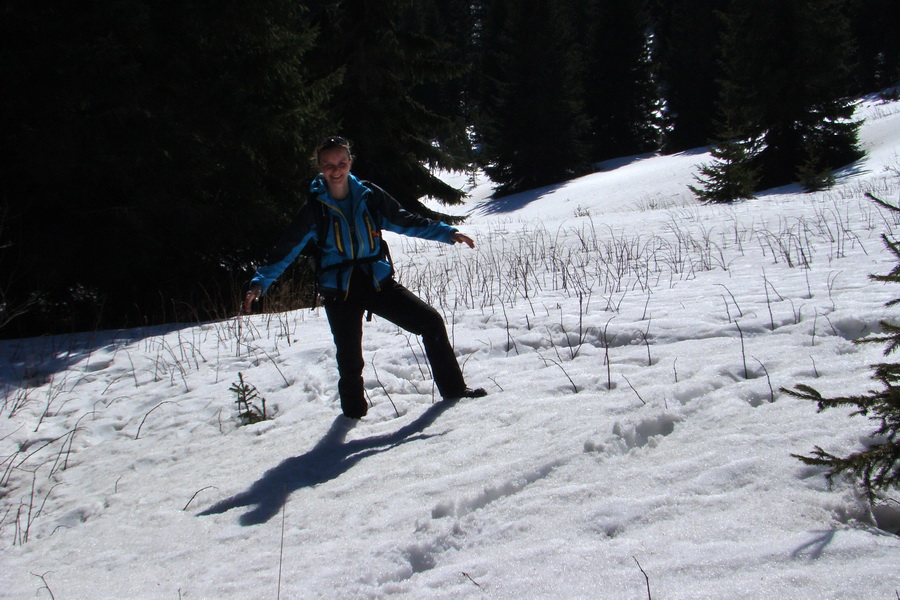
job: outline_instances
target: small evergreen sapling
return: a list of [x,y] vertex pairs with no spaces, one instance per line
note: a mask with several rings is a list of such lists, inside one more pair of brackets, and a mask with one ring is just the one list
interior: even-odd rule
[[[828,467],[828,479],[842,473],[850,473],[861,482],[870,501],[875,501],[877,491],[900,487],[900,363],[881,363],[873,365],[874,371],[872,378],[882,384],[883,389],[870,391],[867,395],[830,398],[825,398],[815,389],[806,385],[797,385],[794,390],[782,389],[788,394],[817,402],[819,411],[834,407],[847,406],[857,408],[850,416],[860,415],[867,416],[879,425],[871,436],[874,442],[863,450],[841,457],[829,453],[817,446],[810,456],[794,455],[806,464]],[[881,321],[882,335],[855,341],[858,343],[887,343],[884,355],[890,355],[900,347],[900,326]],[[878,281],[900,283],[900,241],[894,241],[883,235],[884,243],[897,259],[897,264],[888,275],[871,275],[872,279]],[[882,207],[900,213],[900,209],[868,194],[867,195]],[[899,298],[888,302],[887,307],[900,304]]]
[[[266,411],[266,399],[260,396],[256,387],[244,381],[242,373],[238,372],[239,381],[233,384],[229,390],[236,395],[235,403],[237,404],[238,414],[241,424],[245,425],[257,423],[268,419]],[[261,407],[256,404],[257,399],[260,403]]]
[[714,161],[701,166],[695,178],[701,186],[689,185],[690,190],[703,202],[728,203],[743,199],[753,198],[760,182],[761,176],[758,158],[764,146],[763,141],[760,137],[749,134],[729,124],[738,119],[732,114],[739,111],[723,108],[724,117],[723,138],[710,150]]

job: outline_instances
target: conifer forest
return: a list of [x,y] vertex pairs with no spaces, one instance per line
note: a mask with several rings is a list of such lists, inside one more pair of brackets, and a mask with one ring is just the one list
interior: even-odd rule
[[234,313],[243,283],[306,197],[316,142],[337,133],[354,142],[354,174],[377,182],[410,210],[449,221],[454,219],[424,206],[425,197],[450,207],[463,201],[463,192],[440,180],[440,172],[482,169],[490,178],[497,198],[591,173],[599,161],[638,154],[679,152],[712,145],[716,159],[698,176],[697,201],[729,202],[788,182],[819,190],[829,185],[832,171],[861,157],[852,101],[900,83],[900,4],[893,0],[466,0],[182,0],[77,2],[6,1],[0,10],[2,134],[0,170],[0,336],[12,337],[212,319]]

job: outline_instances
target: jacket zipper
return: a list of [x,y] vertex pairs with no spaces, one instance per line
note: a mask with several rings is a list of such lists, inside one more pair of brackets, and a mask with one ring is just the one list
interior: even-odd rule
[[[333,227],[335,239],[335,245],[340,253],[346,255],[343,239],[341,224],[341,217],[347,223],[348,227],[349,257],[351,261],[355,258],[356,253],[353,237],[353,232],[348,219],[338,207],[333,207],[338,216],[333,217]],[[344,284],[345,288],[345,294],[344,299],[349,298],[350,285],[353,272],[353,267],[351,263],[347,277]]]

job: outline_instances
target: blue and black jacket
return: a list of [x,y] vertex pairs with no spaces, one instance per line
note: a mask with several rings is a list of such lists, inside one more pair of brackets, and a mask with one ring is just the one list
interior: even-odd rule
[[260,286],[264,295],[270,286],[297,258],[310,243],[318,247],[318,283],[324,295],[346,295],[354,266],[364,265],[376,289],[394,273],[381,233],[385,230],[413,237],[452,244],[452,235],[458,231],[447,224],[416,215],[406,210],[389,194],[374,184],[360,180],[349,174],[350,197],[341,202],[335,201],[330,195],[323,177],[319,175],[310,185],[310,199],[302,208],[280,241],[269,253],[263,266],[259,268],[251,282]]

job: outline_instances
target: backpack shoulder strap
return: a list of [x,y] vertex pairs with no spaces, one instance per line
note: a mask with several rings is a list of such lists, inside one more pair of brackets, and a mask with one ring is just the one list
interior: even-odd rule
[[314,211],[317,230],[317,242],[320,249],[324,247],[328,232],[328,215],[326,206],[316,198],[311,198],[310,202],[314,203]]

